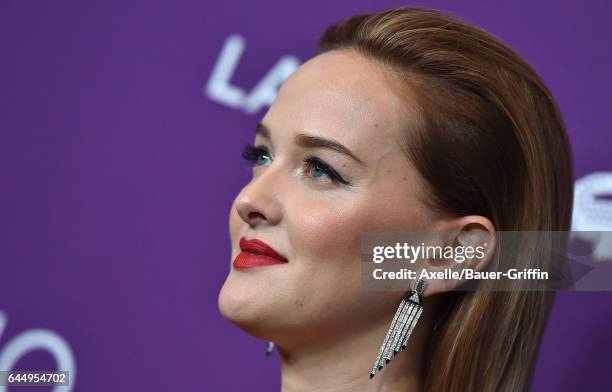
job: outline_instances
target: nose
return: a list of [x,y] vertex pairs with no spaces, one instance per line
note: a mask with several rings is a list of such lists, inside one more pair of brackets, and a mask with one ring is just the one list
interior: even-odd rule
[[281,221],[282,215],[281,201],[280,201],[282,185],[280,183],[279,173],[274,171],[273,167],[267,167],[264,172],[255,177],[244,187],[236,198],[235,207],[238,214],[244,222],[248,223],[252,227],[263,224],[270,225],[276,225]]

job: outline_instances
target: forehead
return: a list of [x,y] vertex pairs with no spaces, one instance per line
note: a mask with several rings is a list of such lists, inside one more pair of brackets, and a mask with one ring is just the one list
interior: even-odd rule
[[353,51],[328,51],[307,61],[287,79],[281,88],[272,106],[262,121],[272,128],[273,135],[278,128],[287,137],[297,133],[307,133],[335,139],[354,151],[361,154],[381,152],[398,146],[400,132],[406,129],[414,117],[414,108],[407,87],[388,70],[381,65]]

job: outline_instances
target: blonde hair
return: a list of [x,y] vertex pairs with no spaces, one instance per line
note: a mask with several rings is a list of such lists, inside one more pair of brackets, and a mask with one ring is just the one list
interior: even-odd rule
[[[386,65],[401,75],[418,101],[421,124],[406,133],[405,152],[426,181],[431,207],[444,212],[459,215],[477,214],[489,218],[497,230],[569,231],[573,192],[573,174],[571,152],[562,116],[551,94],[535,71],[517,54],[490,34],[459,19],[434,10],[401,7],[370,14],[353,15],[326,29],[319,39],[320,53],[332,50],[352,50]],[[554,296],[551,292],[521,290],[524,281],[517,281],[514,290],[503,292],[481,291],[449,293],[446,310],[439,320],[428,346],[425,380],[425,391],[516,391],[528,388],[542,332]],[[552,264],[550,250],[524,244],[525,266]]]

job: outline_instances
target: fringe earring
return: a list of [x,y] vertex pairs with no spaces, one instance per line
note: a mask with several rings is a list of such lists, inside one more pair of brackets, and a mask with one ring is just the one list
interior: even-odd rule
[[426,283],[423,279],[419,279],[414,290],[413,290],[404,298],[401,301],[382,344],[373,366],[370,372],[370,380],[378,372],[400,351],[406,348],[411,334],[423,310],[422,303],[422,295],[426,287]]
[[267,343],[266,354],[267,357],[271,356],[273,352],[273,350],[275,346],[273,342],[272,341],[268,341]]

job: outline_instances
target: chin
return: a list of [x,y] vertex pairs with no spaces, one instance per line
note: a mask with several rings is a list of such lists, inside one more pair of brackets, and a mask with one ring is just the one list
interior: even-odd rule
[[235,281],[230,273],[219,293],[218,300],[218,307],[223,317],[251,335],[263,339],[272,339],[272,331],[279,325],[273,321],[277,318],[273,316],[278,307],[272,304],[274,296],[267,292]]

